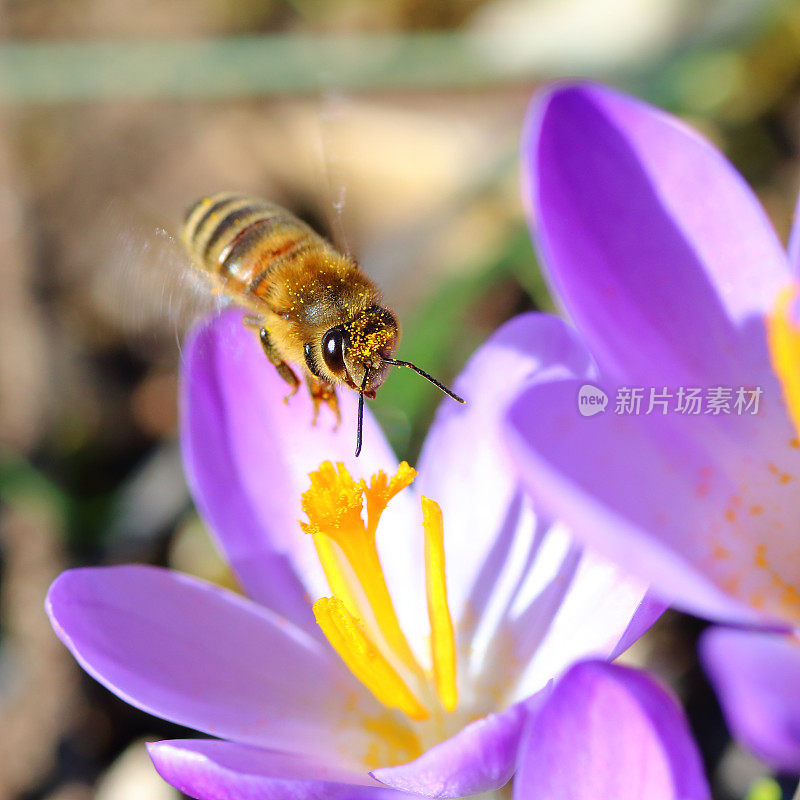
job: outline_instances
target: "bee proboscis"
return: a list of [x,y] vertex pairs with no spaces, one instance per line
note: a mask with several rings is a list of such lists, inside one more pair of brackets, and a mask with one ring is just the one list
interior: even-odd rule
[[393,358],[400,338],[400,325],[394,312],[383,304],[379,291],[353,259],[341,253],[305,223],[277,204],[232,193],[220,193],[200,199],[188,210],[181,234],[196,267],[206,273],[218,290],[248,312],[243,322],[257,332],[265,354],[291,389],[289,397],[297,391],[301,382],[290,364],[303,365],[316,417],[320,404],[325,402],[339,419],[335,387],[342,384],[359,393],[356,455],[360,454],[364,397],[374,398],[391,366],[408,366],[461,404],[465,401],[415,364]]

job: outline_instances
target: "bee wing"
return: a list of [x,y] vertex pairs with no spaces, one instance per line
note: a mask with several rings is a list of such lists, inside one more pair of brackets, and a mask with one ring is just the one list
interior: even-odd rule
[[111,324],[121,329],[126,339],[138,349],[169,338],[181,339],[190,326],[200,318],[217,313],[229,303],[228,299],[215,290],[210,280],[193,266],[181,243],[163,229],[149,229],[145,226],[138,227],[129,220],[115,225],[115,219],[105,228],[110,234],[103,250],[105,267],[96,273],[91,289],[96,305]]

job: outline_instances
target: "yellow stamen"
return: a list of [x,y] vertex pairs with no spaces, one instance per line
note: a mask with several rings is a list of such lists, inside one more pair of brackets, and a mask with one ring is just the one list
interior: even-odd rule
[[348,611],[343,603],[335,598],[321,598],[312,605],[316,620],[326,637],[353,674],[386,706],[400,710],[416,721],[428,719],[429,713],[371,641],[358,621]]
[[456,652],[454,630],[448,604],[445,574],[445,562],[442,513],[437,503],[423,496],[421,500],[425,535],[425,562],[427,605],[431,629],[431,648],[436,692],[444,709],[450,713],[456,708],[458,700],[456,676]]
[[362,611],[356,599],[356,593],[344,564],[345,556],[333,539],[324,534],[326,529],[364,527],[361,519],[363,481],[355,482],[341,463],[337,471],[330,462],[324,462],[316,472],[312,473],[312,487],[302,497],[302,505],[309,518],[309,523],[300,522],[301,528],[312,536],[319,559],[332,593],[344,602],[351,614],[362,617]]
[[[375,541],[379,521],[390,500],[414,481],[417,473],[404,461],[392,478],[380,470],[368,483],[354,480],[343,465],[324,462],[317,471],[310,474],[311,486],[301,500],[309,521],[301,524],[304,531],[311,534],[334,597],[319,599],[313,607],[316,620],[333,647],[354,675],[387,707],[399,710],[415,720],[427,719],[436,694],[443,710],[452,713],[458,704],[457,667],[455,636],[447,598],[442,512],[435,501],[422,497],[427,605],[431,631],[430,645],[434,679],[419,666],[401,628],[387,588]],[[367,516],[366,524],[363,518],[364,504]]]
[[784,288],[779,294],[773,310],[767,317],[767,325],[768,341],[773,368],[781,383],[790,416],[797,430],[800,431],[800,324],[792,315],[792,308],[798,297],[798,285],[792,285]]
[[395,475],[387,481],[387,476],[382,470],[372,477],[369,486],[365,491],[367,507],[368,530],[375,532],[380,518],[388,503],[403,489],[410,485],[416,477],[417,471],[406,462],[401,462]]
[[310,473],[311,487],[302,496],[302,506],[309,518],[309,524],[301,523],[305,532],[314,534],[323,533],[336,541],[341,530],[344,535],[353,530],[363,529],[362,512],[365,481],[353,481],[343,463],[338,463],[335,468],[331,462],[327,461],[321,464],[318,470]]
[[319,560],[325,574],[330,589],[333,595],[342,600],[352,615],[359,617],[364,615],[357,597],[357,592],[352,583],[345,556],[339,547],[330,539],[322,535],[314,535],[313,539]]
[[[417,473],[403,461],[396,475],[388,482],[382,472],[375,477],[369,489],[363,481],[354,481],[342,462],[335,467],[329,462],[324,462],[318,471],[310,473],[311,487],[302,497],[302,505],[309,518],[309,524],[301,523],[303,530],[314,535],[315,541],[323,536],[336,543],[341,550],[362,588],[377,625],[389,648],[407,667],[417,674],[422,672],[401,629],[385,580],[375,542],[375,532],[380,514],[392,497],[411,482]],[[317,546],[332,591],[345,603],[352,613],[359,614],[354,592],[330,545]],[[370,524],[366,527],[362,517],[363,495],[366,494]]]

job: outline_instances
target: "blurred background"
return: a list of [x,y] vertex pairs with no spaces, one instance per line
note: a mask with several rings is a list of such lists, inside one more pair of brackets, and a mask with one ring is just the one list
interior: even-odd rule
[[[182,735],[183,731],[130,708],[83,674],[51,631],[42,608],[49,582],[67,566],[134,561],[163,564],[219,581],[227,577],[186,492],[176,442],[176,401],[181,321],[158,278],[164,265],[185,266],[170,239],[187,205],[202,194],[230,188],[277,200],[354,251],[405,324],[402,354],[449,381],[472,351],[501,321],[528,308],[552,308],[524,227],[518,189],[516,144],[531,91],[552,77],[586,75],[609,82],[680,114],[720,144],[760,195],[782,237],[787,234],[800,178],[800,3],[778,0],[175,0],[0,0],[0,641],[0,797],[58,800],[179,798],[151,769],[142,741]],[[794,787],[733,745],[693,653],[700,622],[668,613],[629,656],[656,672],[679,692],[699,740],[717,799],[791,797]],[[413,460],[439,397],[429,385],[401,374],[386,383],[373,407],[400,456]]]

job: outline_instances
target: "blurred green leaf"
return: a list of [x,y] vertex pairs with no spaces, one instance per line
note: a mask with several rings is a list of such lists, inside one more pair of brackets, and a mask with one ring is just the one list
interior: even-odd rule
[[177,98],[192,97],[212,98],[314,93],[332,87],[348,91],[387,89],[470,87],[532,77],[530,68],[505,61],[503,53],[491,48],[480,36],[470,32],[385,33],[364,35],[295,33],[196,40],[155,40],[20,42],[0,43],[0,99],[16,102],[70,102],[108,98],[161,97]]
[[[315,93],[332,88],[347,92],[391,90],[468,88],[540,81],[567,75],[600,79],[631,88],[642,87],[644,95],[657,102],[676,93],[674,77],[664,80],[664,67],[724,42],[726,47],[752,39],[771,19],[769,11],[782,6],[781,0],[741,0],[737,3],[718,3],[719,8],[664,54],[642,57],[628,68],[611,70],[567,49],[561,54],[538,54],[536,48],[521,52],[499,37],[471,29],[436,31],[314,34],[305,32],[196,39],[155,39],[20,41],[0,42],[0,100],[17,103],[78,102],[129,98],[223,98]],[[291,0],[297,12],[312,19],[316,16],[314,0]]]
[[63,513],[69,505],[69,496],[54,483],[25,459],[9,451],[1,451],[0,456],[0,497],[5,501],[11,501],[23,498],[40,498],[59,508]]
[[82,497],[70,494],[25,459],[9,451],[1,451],[0,456],[0,498],[5,502],[29,502],[46,503],[52,507],[64,522],[66,536],[70,543],[82,547],[92,547],[98,544],[106,534],[115,496],[108,494]]

